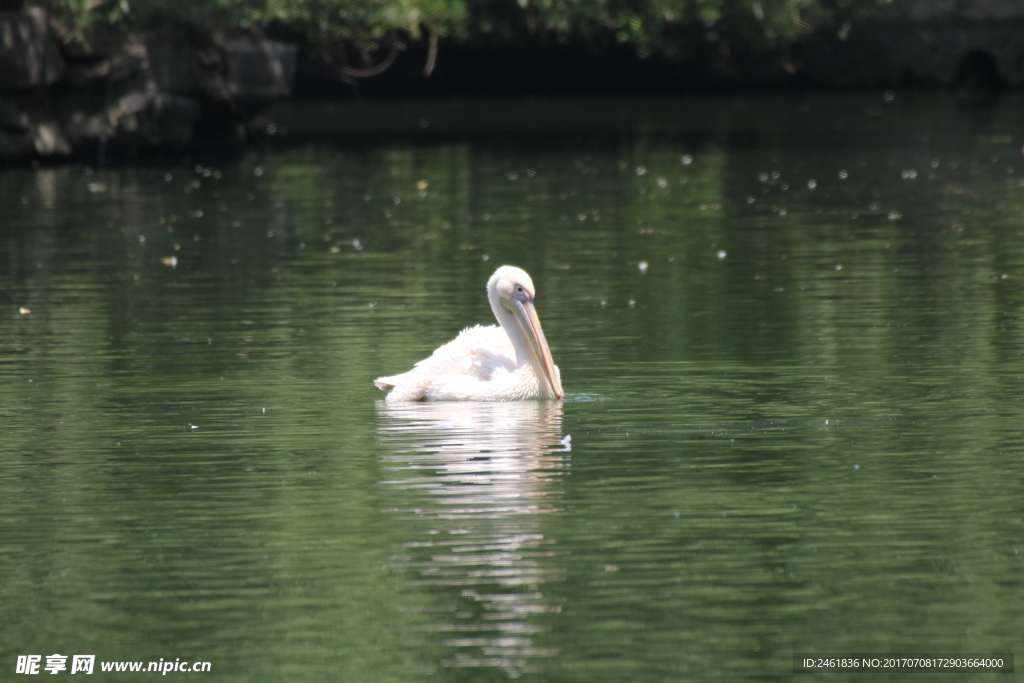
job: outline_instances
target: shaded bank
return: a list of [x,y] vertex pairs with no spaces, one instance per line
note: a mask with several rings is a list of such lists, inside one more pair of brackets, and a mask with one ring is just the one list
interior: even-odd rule
[[242,33],[231,35],[184,25],[169,26],[138,33],[124,32],[113,26],[100,26],[90,34],[87,45],[60,40],[42,9],[32,8],[22,11],[0,13],[0,158],[67,156],[83,153],[103,159],[106,155],[133,156],[155,150],[183,147],[203,139],[214,139],[220,144],[238,144],[247,138],[246,128],[254,115],[271,102],[291,95],[297,48],[286,43],[264,40]]
[[678,59],[661,55],[643,56],[627,45],[613,44],[599,50],[584,44],[537,40],[513,42],[441,42],[434,59],[437,65],[428,78],[422,71],[431,58],[429,49],[420,43],[407,46],[388,70],[375,77],[354,83],[338,80],[332,66],[300,54],[294,92],[299,99],[373,99],[651,95],[677,95],[689,92],[735,92],[765,90],[806,90],[912,86],[989,91],[1024,85],[1024,42],[1013,40],[1024,28],[1023,21],[995,23],[914,22],[904,21],[860,25],[840,34],[833,32],[817,32],[783,50],[720,50],[710,45],[698,54]]
[[799,36],[784,44],[713,42],[697,30],[677,35],[681,49],[644,51],[640,42],[600,41],[539,33],[517,40],[497,35],[442,37],[425,29],[412,34],[394,31],[364,46],[361,59],[352,58],[358,43],[340,43],[332,54],[291,27],[277,24],[262,32],[211,22],[181,21],[135,30],[121,24],[95,22],[80,36],[36,8],[0,13],[0,158],[84,156],[99,160],[200,146],[204,149],[242,146],[267,125],[256,118],[267,105],[282,99],[375,99],[653,95],[676,95],[687,91],[872,87],[905,84],[954,87],[969,101],[982,101],[999,87],[1024,85],[1024,44],[1014,38],[1024,26],[1024,11],[993,4],[984,11],[921,10],[897,3],[894,9]]

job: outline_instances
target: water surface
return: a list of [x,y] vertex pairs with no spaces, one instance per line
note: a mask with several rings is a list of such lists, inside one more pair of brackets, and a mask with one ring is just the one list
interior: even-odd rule
[[[18,654],[96,654],[98,660],[210,660],[215,680],[536,680],[540,681],[789,680],[794,652],[1013,652],[1020,634],[1024,466],[1022,460],[1024,200],[1020,96],[1007,96],[989,110],[963,109],[941,95],[872,94],[522,104],[336,105],[328,142],[302,143],[317,109],[280,114],[294,140],[232,163],[6,169],[0,175],[0,586],[0,666],[13,670]],[[568,395],[563,403],[386,405],[371,380],[406,369],[467,325],[490,322],[484,283],[503,262],[526,268],[538,287],[537,305]],[[355,140],[373,122],[378,138]]]

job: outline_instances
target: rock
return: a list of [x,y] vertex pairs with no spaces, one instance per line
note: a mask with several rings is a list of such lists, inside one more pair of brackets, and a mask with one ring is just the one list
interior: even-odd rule
[[30,8],[22,11],[0,12],[0,93],[18,91],[32,88],[45,87],[57,82],[63,76],[65,65],[59,47],[48,27],[46,14],[40,8]]
[[246,100],[272,101],[290,96],[297,62],[297,47],[277,41],[256,40],[247,36],[243,36],[224,45],[227,68],[227,80],[230,86],[232,96]]
[[953,20],[948,17],[943,20],[927,21],[902,20],[862,22],[842,37],[821,31],[794,46],[792,53],[802,67],[798,75],[803,84],[828,87],[841,86],[889,85],[909,82],[933,85],[950,86],[984,68],[987,72],[981,75],[985,80],[1015,86],[1024,85],[1024,44],[1018,39],[1024,27],[1024,17],[994,21]]
[[119,50],[113,52],[94,54],[90,58],[69,62],[64,80],[70,85],[79,86],[105,87],[106,82],[117,83],[138,77],[144,74],[148,68],[148,55],[144,41],[137,35],[121,41]]
[[194,100],[161,92],[150,84],[135,83],[108,97],[98,97],[96,92],[88,88],[69,89],[64,92],[59,105],[61,126],[74,147],[83,148],[98,144],[109,145],[113,150],[136,151],[147,148],[178,147],[188,144],[192,140],[195,127],[201,116],[201,105]]
[[245,104],[247,109],[254,103],[266,104],[290,95],[297,62],[297,50],[295,46],[273,41],[260,40],[249,36],[229,37],[168,29],[146,35],[146,45],[151,73],[158,87],[171,94],[195,96],[211,101]]
[[79,32],[72,34],[70,26],[58,26],[57,30],[66,61],[71,63],[78,62],[88,62],[116,55],[122,50],[126,41],[136,36],[121,25],[102,20],[90,21],[84,28],[79,28]]
[[144,150],[189,145],[202,135],[230,146],[244,140],[250,118],[273,101],[290,95],[297,60],[294,46],[243,35],[228,36],[215,30],[186,26],[169,26],[147,34],[127,34],[100,22],[88,28],[83,39],[64,45],[64,56],[42,10],[0,12],[0,157],[122,153],[133,155]]
[[5,96],[0,100],[0,156],[5,157],[67,155],[73,150],[55,113],[49,95],[45,91],[37,90]]

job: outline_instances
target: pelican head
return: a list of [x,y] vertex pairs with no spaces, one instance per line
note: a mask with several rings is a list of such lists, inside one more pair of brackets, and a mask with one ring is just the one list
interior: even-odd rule
[[505,331],[516,350],[518,366],[529,362],[537,371],[538,379],[546,381],[555,397],[561,400],[563,392],[559,376],[534,306],[535,288],[529,275],[519,267],[505,265],[498,268],[489,280],[487,287],[489,300],[495,317]]

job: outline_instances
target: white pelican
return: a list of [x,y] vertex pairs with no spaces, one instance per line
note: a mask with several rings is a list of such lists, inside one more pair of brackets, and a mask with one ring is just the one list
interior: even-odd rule
[[403,374],[375,379],[375,383],[381,390],[390,390],[386,402],[413,401],[417,400],[506,401],[537,399],[561,399],[563,395],[559,371],[553,360],[533,304],[536,289],[526,271],[513,266],[502,266],[495,271],[486,285],[492,310],[500,326],[476,326],[465,329],[452,341],[440,347],[428,358],[416,363],[413,369]]

